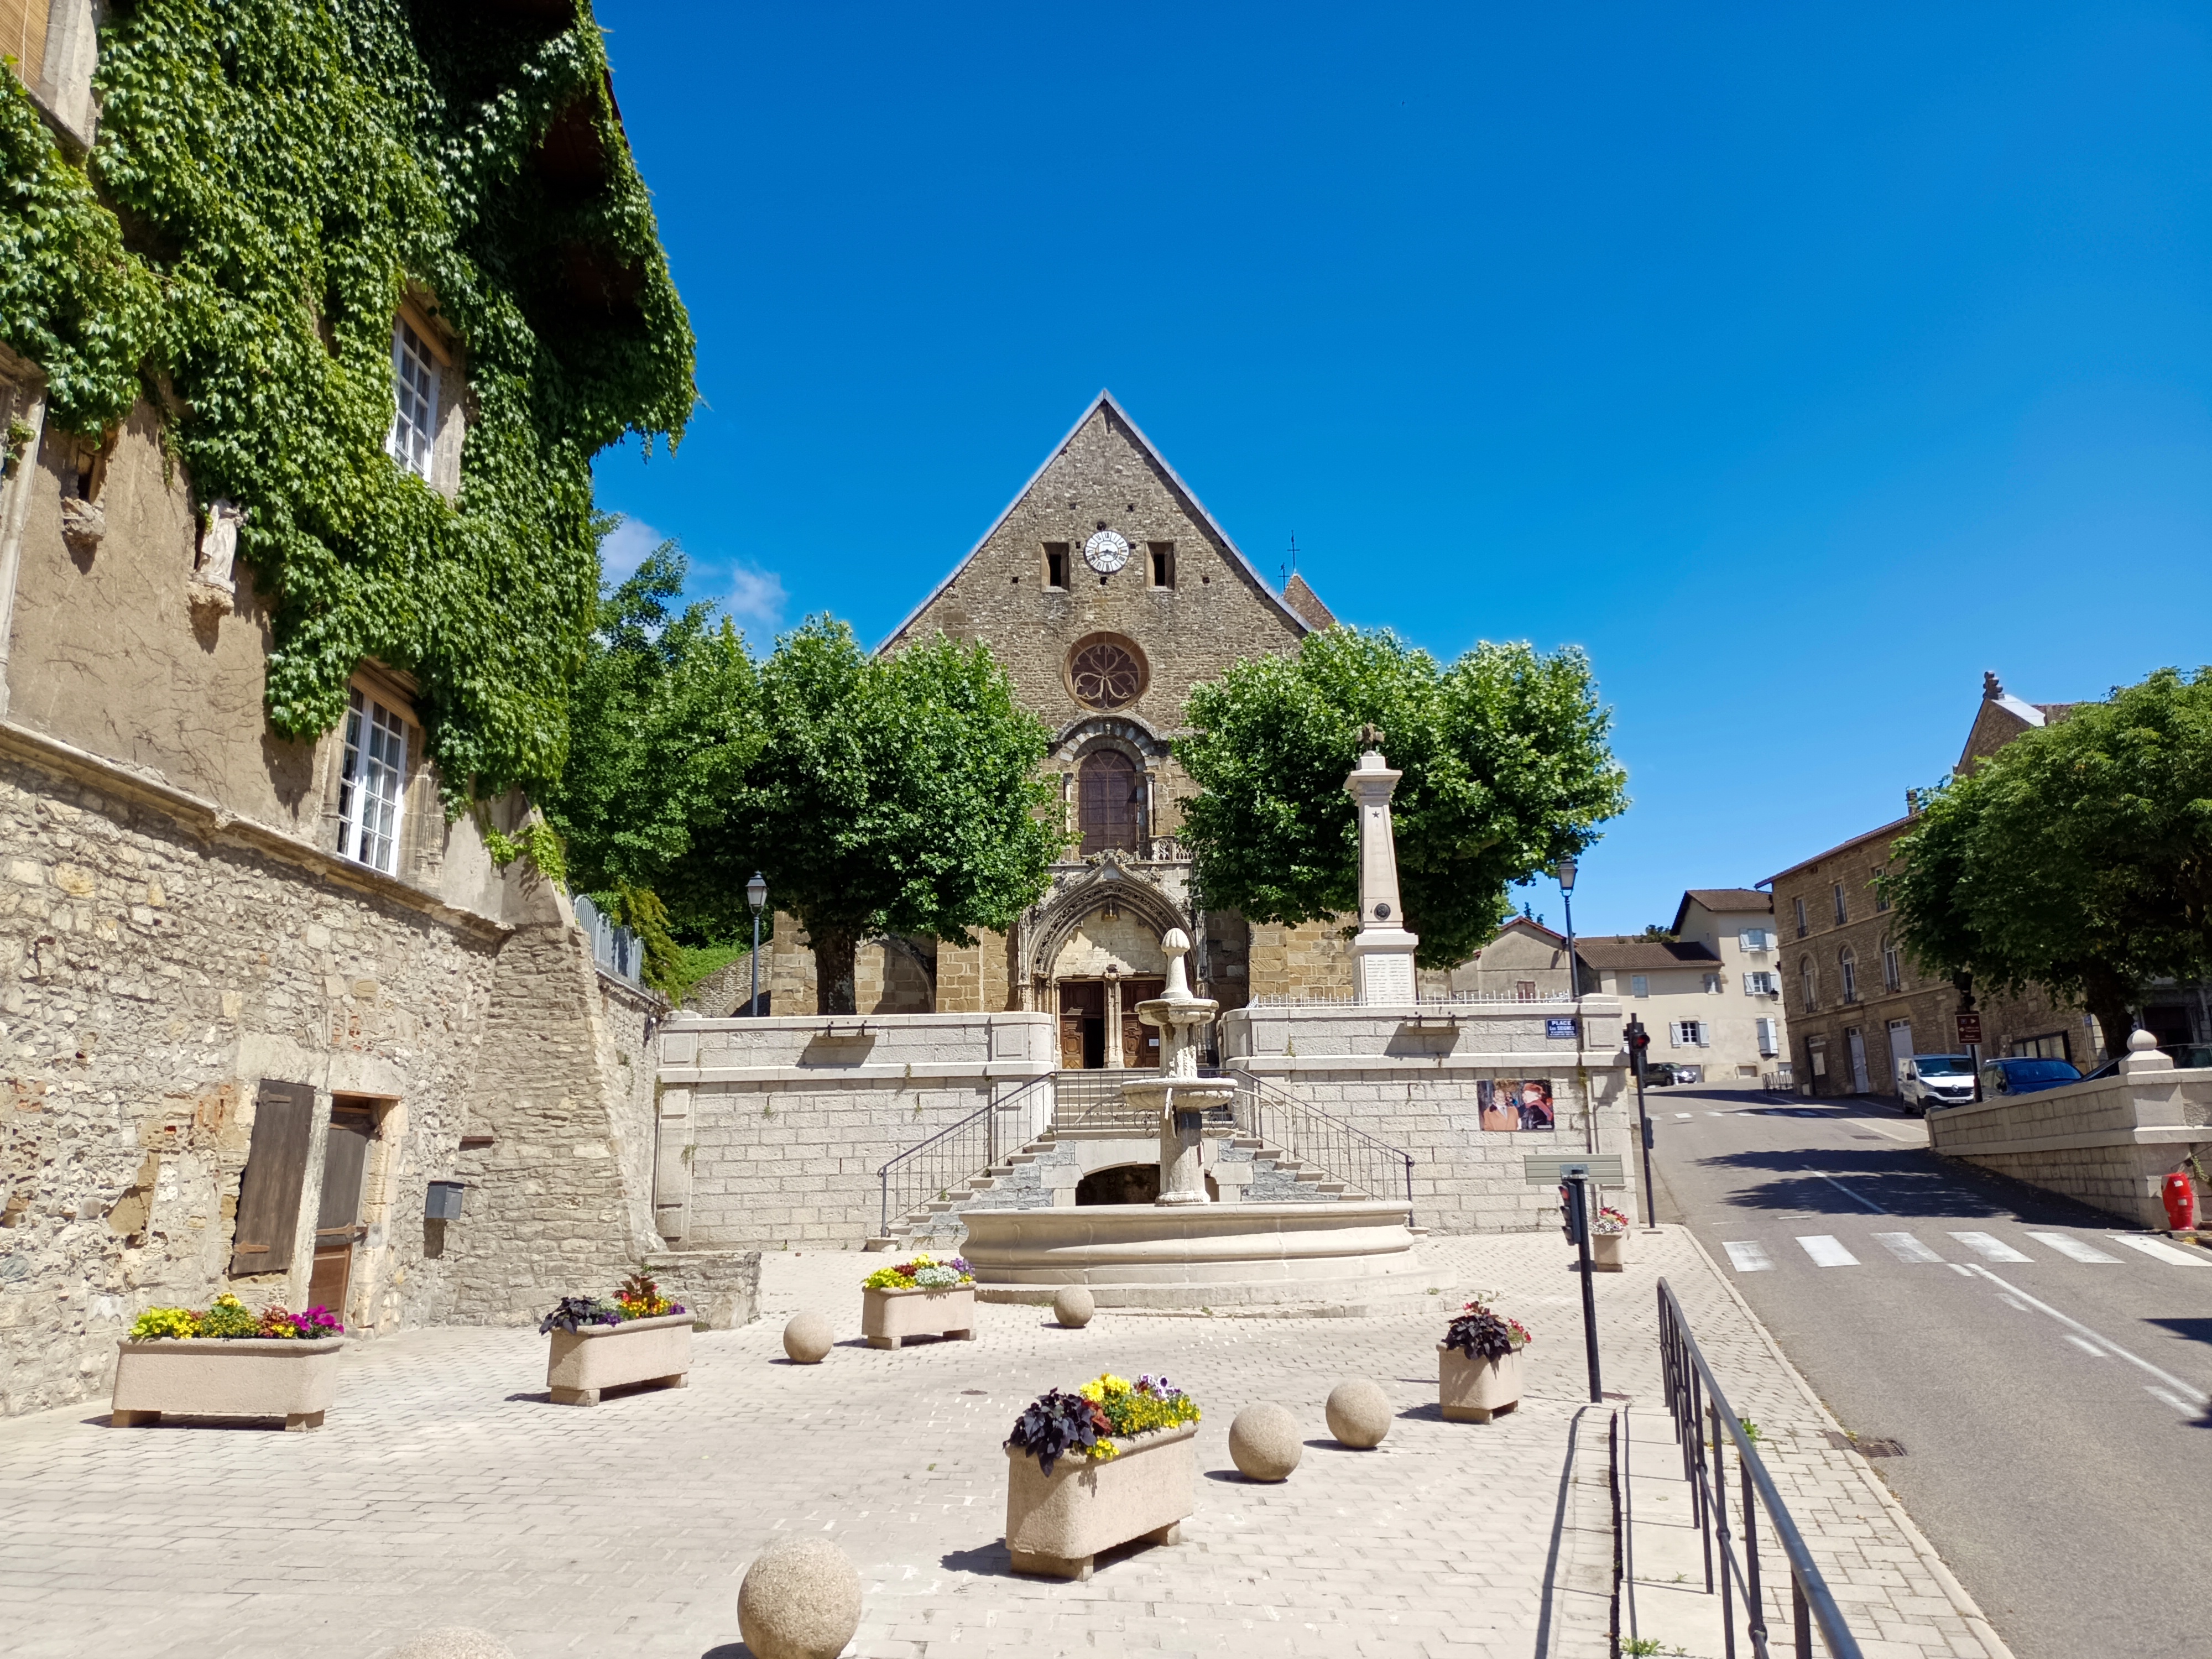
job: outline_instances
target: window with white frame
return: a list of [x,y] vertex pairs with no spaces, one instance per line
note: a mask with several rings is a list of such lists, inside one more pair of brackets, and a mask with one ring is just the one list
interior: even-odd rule
[[1743,983],[1746,994],[1755,996],[1778,996],[1778,975],[1771,971],[1749,972],[1743,975]]
[[1893,941],[1885,939],[1882,945],[1881,957],[1884,985],[1887,990],[1895,992],[1901,989],[1902,978],[1900,954]]
[[1761,1018],[1756,1020],[1758,1049],[1762,1057],[1772,1058],[1778,1055],[1778,1021],[1770,1018]]
[[427,345],[404,319],[395,322],[392,348],[396,414],[386,441],[386,452],[405,471],[430,481],[437,415],[438,364]]
[[407,726],[398,714],[357,690],[352,692],[346,727],[344,757],[338,805],[340,854],[388,874],[396,874],[407,764]]
[[1807,909],[1803,897],[1798,897],[1793,901],[1796,935],[1802,939],[1807,935],[1808,929]]
[[1722,989],[1722,976],[1717,973],[1707,973],[1703,975],[1703,988],[1706,994],[1718,994]]
[[1838,960],[1843,1000],[1845,1004],[1856,1003],[1858,1000],[1856,975],[1856,963],[1854,952],[1847,947],[1839,953]]
[[1774,936],[1770,930],[1753,928],[1744,930],[1740,936],[1740,947],[1747,952],[1762,952],[1773,948]]
[[1648,974],[1631,974],[1630,978],[1630,995],[1636,998],[1648,997],[1650,994],[1650,981]]
[[1811,959],[1808,957],[1801,961],[1801,987],[1802,1002],[1804,1012],[1810,1012],[1816,1008],[1817,993],[1816,970]]
[[1678,1048],[1702,1048],[1709,1046],[1709,1028],[1706,1022],[1693,1020],[1670,1021],[1672,1046]]

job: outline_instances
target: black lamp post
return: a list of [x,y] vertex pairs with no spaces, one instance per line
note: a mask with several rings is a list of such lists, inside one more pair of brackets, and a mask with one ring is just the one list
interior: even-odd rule
[[749,1017],[757,1017],[758,1013],[759,976],[757,955],[760,943],[761,918],[768,891],[767,885],[762,874],[757,871],[746,885],[746,893],[753,917],[752,947],[750,960],[751,993],[748,1008]]
[[1579,1001],[1578,969],[1575,951],[1575,940],[1571,916],[1571,894],[1577,878],[1577,863],[1573,858],[1560,860],[1556,867],[1556,875],[1562,894],[1565,915],[1565,930],[1569,963],[1571,997]]

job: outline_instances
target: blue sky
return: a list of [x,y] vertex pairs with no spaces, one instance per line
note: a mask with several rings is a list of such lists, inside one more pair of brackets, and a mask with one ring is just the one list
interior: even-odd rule
[[[1482,638],[1582,646],[1592,657],[1637,803],[1583,862],[1575,921],[1590,933],[1668,921],[1683,887],[1748,884],[1891,817],[1956,758],[1989,668],[2030,702],[2089,699],[2162,665],[2205,663],[2212,594],[2212,13],[2150,7],[1709,7],[657,5],[601,0],[618,96],[700,343],[701,410],[677,456],[610,451],[597,468],[602,505],[632,516],[617,557],[672,534],[693,556],[695,591],[727,604],[756,642],[822,609],[879,640],[963,554],[1100,386],[1109,386],[1256,564],[1277,579],[1289,555],[1338,615],[1453,655]],[[1527,894],[1558,925],[1548,883]]]

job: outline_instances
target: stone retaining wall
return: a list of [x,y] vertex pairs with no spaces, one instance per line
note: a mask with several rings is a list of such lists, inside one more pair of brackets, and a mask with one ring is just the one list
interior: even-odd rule
[[879,1169],[892,1157],[1049,1070],[1056,1034],[1052,1017],[1034,1012],[782,1018],[672,1023],[660,1033],[659,1118],[653,1199],[659,1231],[686,1249],[774,1248],[810,1244],[854,1249],[880,1225]]
[[2142,1226],[2163,1231],[2168,1224],[2160,1194],[2165,1176],[2185,1167],[2190,1157],[2212,1155],[2212,1071],[2172,1069],[2165,1054],[2131,1054],[2124,1074],[2060,1088],[1934,1110],[1928,1116],[1930,1146],[1936,1152],[2094,1205]]

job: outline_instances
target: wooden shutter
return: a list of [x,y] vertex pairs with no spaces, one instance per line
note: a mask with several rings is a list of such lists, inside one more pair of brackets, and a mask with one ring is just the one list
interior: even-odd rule
[[315,1091],[311,1085],[265,1080],[259,1085],[248,1159],[241,1181],[230,1271],[234,1276],[288,1271],[292,1263],[301,1202],[315,1115]]
[[42,78],[51,0],[0,0],[0,52],[18,59],[20,78],[27,88],[37,88]]

